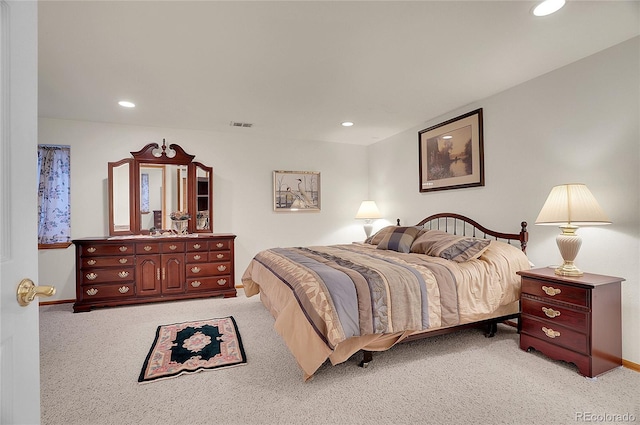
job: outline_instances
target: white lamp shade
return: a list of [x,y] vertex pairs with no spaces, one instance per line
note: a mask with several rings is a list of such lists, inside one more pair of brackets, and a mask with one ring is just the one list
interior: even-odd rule
[[599,225],[612,224],[588,188],[583,184],[565,184],[553,187],[536,220],[535,224],[560,226],[565,225]]
[[357,219],[377,219],[382,217],[375,202],[370,200],[364,200],[361,204],[355,217]]

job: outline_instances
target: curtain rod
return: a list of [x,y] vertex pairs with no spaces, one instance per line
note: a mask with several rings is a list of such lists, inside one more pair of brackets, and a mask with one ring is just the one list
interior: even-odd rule
[[38,144],[38,147],[42,147],[57,148],[70,148],[70,145],[63,145],[45,144]]

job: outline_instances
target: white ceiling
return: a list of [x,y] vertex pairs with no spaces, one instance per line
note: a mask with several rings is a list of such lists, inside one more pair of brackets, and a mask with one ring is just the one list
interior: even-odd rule
[[[45,0],[39,4],[39,116],[160,127],[241,132],[268,137],[361,144],[370,144],[416,126],[438,116],[558,68],[640,34],[640,1],[569,1],[557,14],[537,19],[529,12],[536,2],[526,1],[255,1],[72,1],[68,2]],[[136,109],[123,109],[116,104],[123,98],[137,103]],[[230,121],[253,123],[253,128],[230,127]],[[350,129],[339,126],[345,119],[356,123]]]

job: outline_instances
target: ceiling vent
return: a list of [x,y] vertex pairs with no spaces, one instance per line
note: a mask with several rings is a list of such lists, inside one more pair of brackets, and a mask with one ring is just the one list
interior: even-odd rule
[[251,123],[247,123],[231,121],[230,124],[230,126],[235,127],[240,127],[249,128],[253,126],[253,124]]

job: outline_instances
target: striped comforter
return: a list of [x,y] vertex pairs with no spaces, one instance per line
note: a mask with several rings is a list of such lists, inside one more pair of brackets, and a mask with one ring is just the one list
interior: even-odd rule
[[[373,245],[359,244],[268,249],[257,254],[245,272],[242,279],[247,297],[268,289],[278,294],[290,292],[317,335],[330,350],[349,338],[373,334],[384,334],[432,329],[476,321],[506,305],[514,303],[519,297],[520,281],[515,271],[530,268],[526,256],[515,247],[493,240],[488,250],[478,259],[459,263],[431,256],[376,249]],[[260,282],[260,276],[269,275],[269,282]]]

